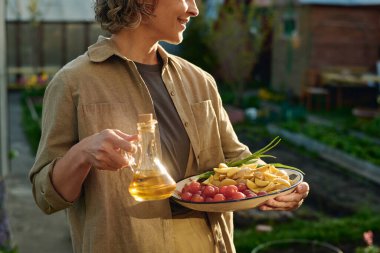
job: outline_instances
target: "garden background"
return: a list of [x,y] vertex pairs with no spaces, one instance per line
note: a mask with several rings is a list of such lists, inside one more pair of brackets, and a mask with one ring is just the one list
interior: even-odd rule
[[[254,209],[235,213],[235,242],[239,253],[249,252],[268,243],[288,240],[281,248],[258,252],[311,252],[310,248],[304,247],[324,248],[322,252],[338,252],[338,248],[346,252],[379,252],[375,246],[380,244],[380,134],[380,81],[378,63],[380,52],[380,0],[363,0],[235,1],[210,0],[199,1],[200,15],[189,24],[182,44],[178,46],[161,43],[169,51],[185,58],[211,73],[217,81],[224,105],[240,139],[253,150],[261,148],[277,135],[283,140],[271,153],[282,163],[297,167],[305,171],[305,179],[311,186],[310,195],[301,208],[294,212],[260,212]],[[90,0],[79,3],[75,1],[32,0],[6,1],[6,85],[8,97],[8,120],[15,118],[14,113],[20,117],[20,126],[28,141],[26,145],[31,149],[21,149],[9,140],[8,148],[10,169],[3,173],[3,182],[12,179],[12,175],[21,168],[12,168],[13,161],[35,154],[40,135],[41,102],[45,87],[59,67],[85,51],[88,45],[95,42],[98,34],[104,34],[93,21]],[[24,230],[14,226],[22,218],[9,214],[10,224],[4,226],[4,252],[26,252],[22,237],[16,235]],[[65,229],[55,243],[60,246],[60,240],[67,240]],[[374,240],[371,245],[367,231],[373,231]],[[13,231],[15,240],[9,240],[8,230]],[[1,203],[11,202],[12,194]],[[28,219],[23,219],[23,226],[27,226]],[[6,225],[6,206],[3,216]],[[15,128],[9,120],[11,131]],[[24,168],[25,174],[31,168]],[[33,205],[32,201],[23,204]],[[12,104],[15,98],[17,105]]]

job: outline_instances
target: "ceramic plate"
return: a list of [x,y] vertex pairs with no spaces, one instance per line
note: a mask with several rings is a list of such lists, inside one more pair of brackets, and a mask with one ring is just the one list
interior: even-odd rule
[[228,200],[221,202],[204,202],[198,203],[187,201],[181,199],[179,194],[184,186],[191,181],[198,179],[199,175],[187,178],[177,183],[176,190],[172,197],[176,202],[183,206],[193,210],[209,212],[221,212],[242,210],[254,208],[258,206],[267,200],[274,198],[280,195],[284,195],[289,193],[293,191],[297,185],[303,181],[303,174],[295,170],[289,169],[281,169],[288,174],[291,180],[293,180],[293,185],[290,187],[277,192],[251,198],[248,198],[240,200]]

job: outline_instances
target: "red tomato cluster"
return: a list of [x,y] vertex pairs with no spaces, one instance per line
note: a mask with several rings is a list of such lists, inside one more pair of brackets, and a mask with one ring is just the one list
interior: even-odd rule
[[211,185],[205,185],[200,183],[196,181],[192,181],[185,185],[182,190],[181,195],[181,199],[186,201],[197,202],[219,202],[229,200],[237,200],[254,197],[267,194],[266,192],[261,192],[257,193],[257,194],[247,188],[246,184],[240,183],[237,185],[231,185],[219,187]]

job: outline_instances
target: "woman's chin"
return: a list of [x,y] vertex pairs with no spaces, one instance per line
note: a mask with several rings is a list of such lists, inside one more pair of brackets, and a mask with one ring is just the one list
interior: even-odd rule
[[176,45],[180,44],[183,40],[183,36],[182,35],[176,38],[166,39],[168,40],[163,40],[163,41],[168,43],[171,44]]

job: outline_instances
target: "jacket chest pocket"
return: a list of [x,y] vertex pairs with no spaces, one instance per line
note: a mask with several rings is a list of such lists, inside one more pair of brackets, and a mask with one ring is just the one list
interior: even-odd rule
[[197,103],[191,105],[191,106],[196,123],[197,130],[199,135],[200,146],[199,161],[199,165],[202,170],[206,170],[216,166],[220,163],[224,161],[224,156],[221,144],[220,134],[218,122],[215,112],[212,105],[211,100],[207,100]]
[[105,129],[117,129],[125,133],[130,134],[137,134],[136,123],[136,118],[137,112],[127,103],[98,103],[96,104],[92,104],[82,105],[78,107],[78,120],[79,138],[81,139],[85,137],[99,132]]

